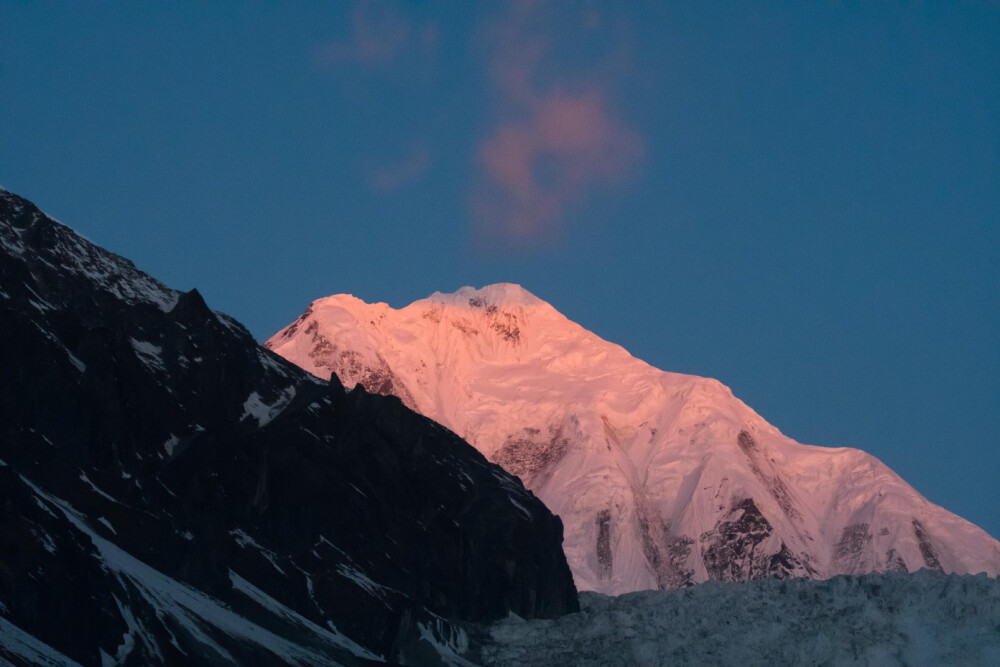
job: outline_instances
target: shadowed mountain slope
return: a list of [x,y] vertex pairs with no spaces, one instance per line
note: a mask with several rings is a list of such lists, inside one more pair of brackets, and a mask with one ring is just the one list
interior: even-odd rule
[[164,286],[123,259],[90,243],[16,195],[0,189],[0,656],[17,664],[67,660],[83,664],[358,664],[384,660],[432,664],[464,640],[460,622],[494,620],[505,616],[550,617],[578,609],[577,596],[561,549],[562,525],[522,484],[444,428],[406,408],[397,398],[367,394],[361,387],[347,394],[336,377],[322,382],[259,346],[239,323],[209,309],[197,291],[181,293]]

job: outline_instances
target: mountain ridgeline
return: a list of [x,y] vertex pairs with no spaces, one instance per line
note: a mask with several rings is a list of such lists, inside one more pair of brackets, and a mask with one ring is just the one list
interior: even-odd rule
[[1000,543],[974,525],[927,501],[879,460],[857,449],[804,446],[781,434],[716,380],[658,370],[568,320],[550,305],[516,285],[501,284],[437,294],[397,310],[383,303],[369,304],[345,294],[314,301],[303,315],[265,342],[265,346],[320,377],[336,372],[346,385],[398,396],[405,404],[455,431],[495,462],[520,478],[565,523],[565,551],[578,588],[612,595],[647,589],[673,589],[709,580],[738,581],[777,577],[824,579],[841,574],[928,569],[956,573],[1000,572]]
[[399,399],[368,393],[360,385],[348,393],[334,375],[318,379],[258,345],[238,321],[210,309],[197,291],[182,293],[164,286],[123,259],[90,243],[11,192],[0,190],[0,572],[0,659],[19,664],[368,664],[382,661],[427,664],[444,661],[467,642],[463,623],[496,620],[513,612],[523,617],[550,617],[578,610],[577,594],[561,548],[562,524],[514,478],[444,428],[407,408]]

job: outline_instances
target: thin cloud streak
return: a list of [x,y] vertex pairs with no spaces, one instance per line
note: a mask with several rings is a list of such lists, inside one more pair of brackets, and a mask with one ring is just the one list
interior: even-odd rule
[[[613,185],[625,179],[644,152],[642,138],[614,113],[608,82],[592,72],[581,77],[555,76],[543,86],[539,81],[543,69],[550,70],[554,60],[551,54],[558,38],[555,31],[540,29],[534,15],[538,8],[526,3],[517,3],[509,16],[486,27],[491,47],[487,54],[490,80],[496,94],[498,121],[479,143],[477,153],[479,177],[469,203],[481,237],[519,247],[549,244],[559,239],[567,212],[597,189]],[[586,30],[596,27],[592,15],[585,26]]]
[[433,157],[429,148],[424,145],[417,145],[404,157],[395,163],[374,167],[368,166],[369,183],[372,189],[379,192],[388,192],[395,191],[419,181],[428,173],[433,164]]
[[393,63],[405,52],[415,50],[425,56],[431,55],[437,46],[438,34],[436,26],[431,23],[419,24],[395,9],[393,5],[383,0],[358,0],[352,7],[350,19],[350,33],[347,39],[332,41],[318,48],[315,53],[316,62],[322,66],[360,65],[366,67],[384,66]]

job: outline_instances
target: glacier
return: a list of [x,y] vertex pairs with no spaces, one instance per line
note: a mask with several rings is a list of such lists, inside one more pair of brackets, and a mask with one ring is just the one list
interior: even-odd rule
[[945,575],[925,570],[914,573],[880,573],[858,577],[840,576],[826,581],[768,580],[739,583],[708,582],[684,590],[640,592],[614,597],[588,592],[581,596],[581,612],[550,620],[523,620],[513,615],[489,628],[476,657],[483,665],[528,667],[645,666],[680,664],[770,665],[1000,665],[1000,581],[984,576]]

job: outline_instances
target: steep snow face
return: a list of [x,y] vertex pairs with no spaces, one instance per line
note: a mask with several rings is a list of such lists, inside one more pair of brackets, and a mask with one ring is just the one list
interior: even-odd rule
[[494,461],[518,476],[564,522],[566,554],[578,588],[609,594],[675,588],[708,580],[740,581],[771,576],[825,578],[835,575],[928,568],[951,573],[1000,572],[1000,544],[980,529],[926,500],[877,459],[856,449],[804,446],[782,435],[716,380],[660,371],[568,320],[548,304],[516,285],[498,284],[477,290],[466,286],[454,294],[436,294],[398,310],[383,303],[369,304],[346,294],[316,300],[300,317],[264,345],[321,378],[335,372],[347,387],[360,383],[371,392],[397,395],[409,406],[452,429]]

